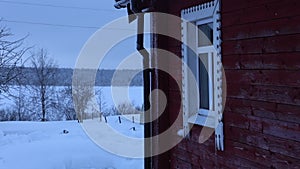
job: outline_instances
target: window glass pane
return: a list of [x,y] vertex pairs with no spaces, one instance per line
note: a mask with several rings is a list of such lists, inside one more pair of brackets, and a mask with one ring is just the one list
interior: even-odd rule
[[207,70],[209,65],[208,58],[208,53],[203,53],[205,54],[199,54],[199,60],[198,58],[199,68],[199,84],[200,88],[199,92],[200,100],[200,109],[209,109],[209,79],[208,70]]
[[198,28],[198,47],[208,46],[213,45],[213,23],[209,23],[207,24],[199,25]]
[[190,78],[197,79],[197,73],[198,69],[197,64],[197,53],[196,53],[191,49],[189,47],[185,48],[187,49],[187,63],[189,68],[192,72],[194,76],[195,77],[188,77]]

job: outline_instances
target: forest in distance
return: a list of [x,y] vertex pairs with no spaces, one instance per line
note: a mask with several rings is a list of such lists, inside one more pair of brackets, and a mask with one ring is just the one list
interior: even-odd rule
[[[128,82],[130,82],[130,86],[142,86],[143,82],[142,71],[138,70],[128,70],[130,69],[122,70],[118,70],[98,69],[97,72],[95,82],[95,86],[109,86],[113,85],[118,86],[127,86]],[[68,68],[47,68],[52,69],[53,75],[51,79],[47,80],[48,85],[55,86],[72,86],[72,81],[74,69]],[[34,85],[38,84],[38,79],[33,76],[35,72],[34,68],[28,67],[19,67],[15,69],[13,74],[21,74],[23,78],[18,78],[18,80],[14,80],[10,81],[10,85]],[[92,76],[95,71],[96,70],[88,69],[81,70],[86,72]],[[12,70],[8,68],[0,68],[0,72],[7,72]],[[5,78],[4,76],[0,76],[0,82],[3,81],[1,78]],[[111,82],[114,77],[114,83]]]

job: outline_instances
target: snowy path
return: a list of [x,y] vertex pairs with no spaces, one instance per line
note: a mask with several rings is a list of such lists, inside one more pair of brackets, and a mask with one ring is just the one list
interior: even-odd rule
[[[43,123],[39,122],[0,122],[0,169],[143,169],[143,159],[136,159],[117,156],[102,149],[89,139],[80,125],[74,121],[70,121],[66,122],[47,122]],[[120,127],[120,124],[114,124],[117,118],[112,118],[111,123],[112,126]],[[69,134],[62,134],[63,130],[68,130]],[[138,124],[139,130],[141,134],[142,126]],[[124,123],[122,128],[130,128]]]
[[[117,154],[121,156],[138,158],[143,157],[144,153],[143,149],[144,145],[144,141],[141,137],[143,133],[143,129],[142,125],[136,124],[131,122],[125,118],[121,118],[122,123],[120,124],[117,118],[107,118],[109,125],[107,125],[104,121],[100,122],[99,120],[87,120],[83,122],[83,126],[86,132],[93,141],[104,149],[114,154]],[[114,121],[111,124],[109,121]],[[134,126],[135,132],[133,129]]]

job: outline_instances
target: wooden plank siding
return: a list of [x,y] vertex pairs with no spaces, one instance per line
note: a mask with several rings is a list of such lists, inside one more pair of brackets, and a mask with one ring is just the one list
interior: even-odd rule
[[[300,168],[300,11],[300,0],[221,0],[222,28],[222,60],[226,74],[227,92],[227,100],[224,113],[225,152],[216,151],[213,136],[203,144],[198,143],[199,134],[202,128],[198,126],[193,127],[189,139],[185,139],[169,152],[170,163],[169,167],[173,169],[232,168],[270,168],[274,169],[289,168]],[[160,80],[167,84],[164,89],[169,100],[166,112],[169,117],[168,122],[176,118],[178,110],[181,98],[179,88],[171,77]],[[202,3],[209,0],[197,0],[191,1],[173,0],[165,1],[159,2],[167,6],[164,12],[180,16],[180,10]],[[181,57],[181,43],[162,36],[160,40],[162,48],[166,49]],[[177,81],[181,79],[181,65],[169,60],[169,70],[175,72]],[[170,31],[180,31],[180,24],[172,24]]]
[[[222,2],[222,18],[223,62],[226,74],[228,91],[227,102],[224,115],[226,140],[225,147],[234,154],[260,164],[265,165],[269,168],[299,168],[300,156],[300,83],[300,22],[299,1],[295,0],[283,1],[265,0],[258,3],[255,1],[244,1],[240,3],[233,0]],[[240,8],[237,7],[241,4]]]

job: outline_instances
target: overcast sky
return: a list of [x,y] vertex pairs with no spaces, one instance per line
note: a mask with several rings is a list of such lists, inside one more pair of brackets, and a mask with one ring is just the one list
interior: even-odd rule
[[[0,16],[2,19],[1,25],[6,25],[17,38],[29,35],[29,36],[26,40],[26,46],[35,46],[35,49],[43,48],[47,49],[49,55],[55,59],[60,67],[74,67],[77,57],[81,49],[90,36],[103,26],[116,19],[123,16],[126,16],[126,10],[117,10],[113,8],[114,0],[0,0]],[[101,66],[101,68],[111,69],[115,68],[118,63],[124,57],[135,51],[135,37],[134,37],[123,42],[114,48],[106,57],[105,61]]]

